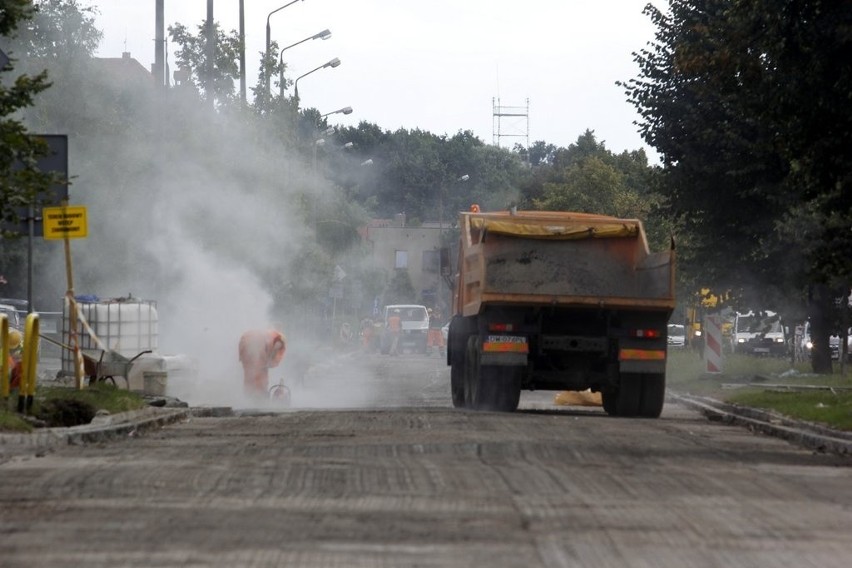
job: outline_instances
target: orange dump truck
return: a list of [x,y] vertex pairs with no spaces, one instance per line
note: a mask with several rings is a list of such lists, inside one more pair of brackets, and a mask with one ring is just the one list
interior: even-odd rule
[[674,308],[674,250],[650,254],[643,226],[639,220],[568,212],[461,212],[458,263],[447,349],[453,405],[459,407],[512,412],[517,408],[521,390],[590,390],[601,393],[604,410],[610,415],[659,417],[664,403],[668,320]]

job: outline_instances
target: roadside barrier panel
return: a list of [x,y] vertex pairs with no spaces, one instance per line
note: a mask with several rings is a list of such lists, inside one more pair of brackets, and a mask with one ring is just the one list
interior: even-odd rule
[[722,331],[721,318],[718,316],[705,316],[704,320],[705,338],[705,347],[704,351],[705,369],[706,373],[721,373],[723,369],[722,338]]

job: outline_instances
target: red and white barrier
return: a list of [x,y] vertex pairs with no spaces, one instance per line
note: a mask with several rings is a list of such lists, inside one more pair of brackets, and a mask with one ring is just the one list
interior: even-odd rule
[[721,373],[723,369],[722,342],[722,319],[718,316],[705,316],[703,325],[704,329],[705,347],[703,351],[705,363],[705,369],[707,373]]

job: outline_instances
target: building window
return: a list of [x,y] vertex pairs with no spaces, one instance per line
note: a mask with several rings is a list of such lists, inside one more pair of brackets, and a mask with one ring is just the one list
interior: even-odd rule
[[436,250],[423,251],[421,271],[428,273],[436,273],[439,271],[440,263],[440,251]]
[[408,252],[404,250],[395,250],[395,269],[408,269]]

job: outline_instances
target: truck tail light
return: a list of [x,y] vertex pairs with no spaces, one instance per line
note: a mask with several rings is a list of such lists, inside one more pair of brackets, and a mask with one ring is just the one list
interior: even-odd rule
[[630,337],[647,338],[660,338],[662,335],[660,330],[656,329],[634,329],[630,331]]
[[488,328],[490,332],[510,332],[515,331],[515,326],[510,323],[489,323]]

